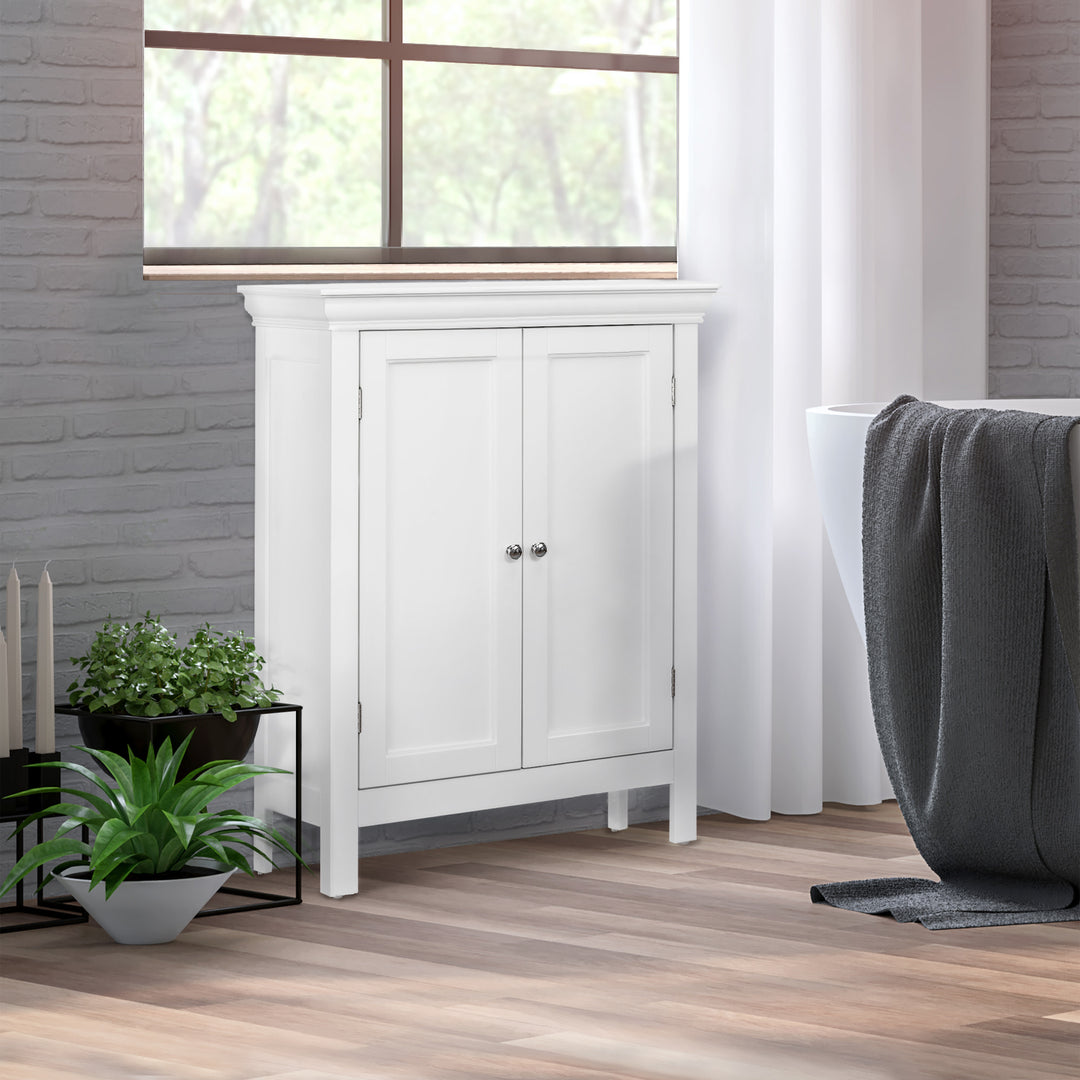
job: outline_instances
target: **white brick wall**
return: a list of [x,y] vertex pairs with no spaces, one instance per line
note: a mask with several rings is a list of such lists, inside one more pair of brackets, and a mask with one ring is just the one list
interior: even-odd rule
[[22,577],[26,710],[31,721],[36,614],[35,584],[46,558],[56,584],[57,688],[61,693],[72,675],[65,658],[83,649],[91,631],[107,616],[128,617],[152,609],[182,633],[207,618],[223,628],[252,630],[253,332],[232,284],[144,284],[141,274],[141,4],[136,0],[5,0],[0,11],[3,64],[0,80],[0,578],[14,559]]
[[1080,396],[1080,0],[994,0],[992,7],[990,198],[990,391],[996,397]]

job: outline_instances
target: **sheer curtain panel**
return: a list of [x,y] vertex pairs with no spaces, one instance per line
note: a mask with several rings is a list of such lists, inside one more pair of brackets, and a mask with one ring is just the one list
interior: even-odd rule
[[822,533],[806,445],[804,409],[817,404],[890,399],[902,391],[929,398],[983,397],[986,377],[988,1],[982,0],[682,0],[681,15],[679,276],[721,283],[701,336],[700,647],[700,800],[706,806],[749,818],[818,812],[824,800],[867,805],[891,797],[870,715],[864,652]]

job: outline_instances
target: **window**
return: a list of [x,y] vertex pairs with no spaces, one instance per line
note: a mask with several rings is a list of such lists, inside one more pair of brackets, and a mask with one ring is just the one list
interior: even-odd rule
[[146,0],[144,221],[146,266],[528,262],[673,262],[676,226],[676,0]]

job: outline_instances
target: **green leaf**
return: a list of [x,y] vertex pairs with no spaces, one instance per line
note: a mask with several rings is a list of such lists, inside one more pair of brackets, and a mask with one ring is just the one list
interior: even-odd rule
[[191,859],[188,853],[186,845],[182,845],[174,835],[163,847],[159,853],[154,873],[165,873],[182,869],[190,863]]
[[[60,761],[53,766],[71,771],[86,778],[105,795],[104,801],[92,793],[62,786],[52,789],[58,793],[80,795],[93,806],[100,806],[102,814],[108,814],[121,809],[123,805],[119,798],[120,792],[113,788],[102,778],[96,773],[78,763]],[[51,789],[42,787],[42,793]]]
[[183,848],[187,848],[196,830],[196,818],[194,814],[182,818],[163,810],[163,815],[167,819]]
[[[105,799],[93,793],[78,789],[63,787],[56,788],[30,789],[30,793],[37,791],[45,793],[57,793],[68,794],[82,798],[102,819],[113,816],[115,812],[114,806]],[[55,804],[22,819],[17,828],[11,833],[9,838],[13,837],[33,822],[41,818],[53,816],[66,811],[56,809],[57,805],[71,806],[71,804]]]
[[132,750],[130,763],[132,794],[132,803],[136,805],[152,803],[154,795],[154,784],[149,763],[150,758],[143,760],[136,756]]
[[[128,801],[134,801],[134,795],[131,781],[131,770],[129,762],[117,754],[108,751],[85,747],[76,747],[89,755],[103,767],[116,783],[116,790],[123,794]],[[96,775],[89,770],[77,765],[61,763],[61,767],[67,767],[90,779],[101,787]]]
[[106,863],[113,854],[119,849],[141,835],[138,829],[127,826],[124,822],[117,819],[113,819],[103,824],[98,831],[96,839],[91,852],[93,864]]
[[226,789],[219,785],[208,784],[186,778],[178,783],[167,796],[161,803],[177,815],[182,816],[205,811],[209,804]]
[[153,873],[153,863],[149,858],[132,855],[118,858],[113,856],[105,863],[94,867],[91,883],[91,888],[103,882],[106,890],[106,899],[110,898],[121,883],[134,873]]
[[26,876],[51,861],[64,856],[75,855],[89,855],[91,851],[90,845],[75,837],[67,836],[48,840],[36,845],[19,859],[0,886],[0,895],[5,894]]
[[235,858],[239,855],[242,861],[246,862],[242,855],[213,838],[201,839],[197,846],[190,850],[198,853],[191,856],[195,858],[205,858],[209,856],[226,865],[236,865]]

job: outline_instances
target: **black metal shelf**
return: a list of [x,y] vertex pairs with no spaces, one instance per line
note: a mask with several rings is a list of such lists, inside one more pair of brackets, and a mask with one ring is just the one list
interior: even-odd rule
[[[0,915],[36,916],[37,920],[0,924],[0,934],[68,924],[85,923],[89,920],[84,910],[68,896],[47,897],[42,894],[45,873],[43,868],[37,868],[36,887],[33,903],[27,901],[25,880],[15,885],[15,902],[0,906]],[[59,769],[35,767],[59,761],[60,753],[40,754],[24,748],[16,748],[5,758],[0,758],[0,797],[12,795],[33,787],[53,785],[59,782]],[[39,794],[17,798],[0,798],[0,824],[18,824],[28,816],[47,807],[49,796]],[[20,831],[14,835],[16,863],[24,854],[25,833]],[[44,841],[44,818],[36,822],[37,843]],[[83,838],[88,836],[84,827]]]
[[[296,859],[294,870],[294,895],[284,896],[236,886],[223,886],[218,890],[219,894],[243,896],[254,899],[258,902],[220,907],[207,907],[197,913],[196,918],[302,904],[302,863]],[[294,789],[296,833],[294,848],[300,853],[302,825],[302,706],[290,703],[279,703],[273,706],[257,710],[260,714],[293,712],[295,717]],[[238,714],[249,710],[237,710]]]
[[[37,873],[37,897],[33,904],[27,904],[23,881],[15,886],[15,903],[0,906],[0,914],[38,915],[39,920],[0,926],[0,934],[67,924],[86,923],[89,916],[70,896],[45,897],[40,893],[45,873],[40,867]],[[0,759],[0,794],[59,783],[59,770],[39,769],[26,770],[26,764],[59,761],[59,752],[43,756],[24,749],[13,751],[9,758]],[[302,904],[302,863],[297,859],[295,866],[293,895],[282,895],[236,886],[222,886],[217,893],[246,897],[255,902],[205,908],[196,914],[197,918]],[[295,718],[295,751],[294,762],[296,847],[299,852],[302,828],[302,706],[292,703],[278,703],[272,706],[236,712],[261,714],[293,713]],[[0,814],[0,822],[17,823],[46,805],[46,797],[40,795],[12,801],[14,805]],[[64,704],[56,704],[55,713],[63,715],[77,715],[83,710]],[[16,834],[16,861],[23,856],[24,832]],[[42,842],[44,835],[44,820],[37,821],[37,841]]]

